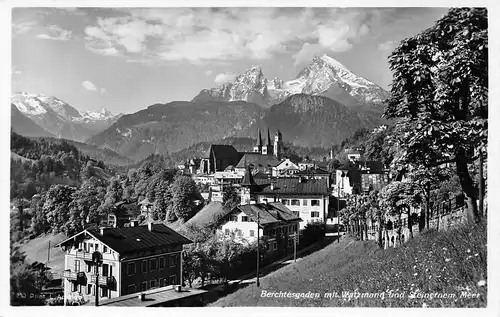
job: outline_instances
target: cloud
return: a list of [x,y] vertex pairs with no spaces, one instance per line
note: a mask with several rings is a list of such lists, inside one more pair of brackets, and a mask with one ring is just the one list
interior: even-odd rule
[[222,84],[233,81],[237,75],[233,73],[222,73],[220,74],[219,74],[215,77],[214,82],[219,85]]
[[129,59],[146,58],[150,60],[174,62],[185,61],[196,64],[229,62],[242,59],[261,60],[269,59],[277,54],[290,53],[294,55],[296,64],[315,52],[346,52],[366,37],[375,35],[379,26],[392,20],[397,14],[394,9],[376,8],[268,8],[114,8],[112,17],[100,18],[84,29],[87,49],[95,53],[106,55],[124,56]]
[[49,32],[49,34],[38,34],[35,38],[41,39],[54,40],[58,40],[65,41],[71,39],[72,35],[72,32],[68,30],[62,29],[61,27],[54,25],[50,25],[47,29]]
[[325,51],[325,49],[322,45],[317,43],[315,44],[311,44],[307,42],[302,45],[302,46],[300,50],[291,57],[294,59],[294,66],[296,66],[300,64],[305,62],[309,62],[315,55],[319,55],[321,52]]
[[91,82],[87,80],[82,82],[82,86],[86,89],[90,91],[97,91],[97,87]]
[[12,33],[13,37],[14,37],[27,32],[31,30],[32,28],[36,26],[37,23],[34,21],[28,21],[26,22],[14,23],[13,21],[12,26]]
[[378,47],[379,50],[384,51],[391,51],[395,49],[398,44],[397,41],[393,40],[390,40],[379,44]]
[[207,76],[213,75],[211,74],[213,73],[212,70],[207,70],[203,73]]

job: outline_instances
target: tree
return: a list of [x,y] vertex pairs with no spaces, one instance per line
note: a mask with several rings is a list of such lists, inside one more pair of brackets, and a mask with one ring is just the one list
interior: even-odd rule
[[439,188],[440,184],[445,181],[451,176],[451,172],[446,168],[436,167],[432,167],[426,168],[423,166],[419,166],[411,169],[408,175],[409,181],[416,185],[423,199],[423,202],[425,202],[420,224],[419,225],[419,229],[421,230],[425,228],[429,229],[429,219],[431,194],[432,190]]
[[71,234],[82,230],[86,222],[98,224],[101,219],[98,213],[99,208],[105,199],[106,189],[106,183],[98,178],[92,176],[86,181],[82,185],[72,196],[72,202],[69,204],[70,222],[69,230]]
[[184,221],[186,221],[192,216],[195,209],[195,206],[193,202],[196,199],[197,189],[196,185],[194,181],[191,177],[183,176],[178,176],[173,183],[171,188],[172,192],[172,200],[173,210],[176,216]]
[[47,192],[42,210],[46,217],[48,223],[53,230],[54,233],[63,232],[68,234],[70,215],[68,212],[71,201],[76,188],[70,186],[57,184],[59,185],[52,185]]
[[[408,217],[408,226],[410,237],[410,239],[413,238],[412,224],[412,216],[410,212],[411,211],[410,207],[418,207],[422,201],[418,187],[414,184],[410,182],[406,182],[394,181],[383,188],[379,193],[380,203],[384,209],[386,209],[387,216],[396,216],[400,225],[401,225],[402,214],[406,213]],[[398,234],[398,238],[401,242],[401,230],[399,227]]]
[[439,164],[444,161],[454,161],[463,191],[468,199],[468,220],[476,222],[481,220],[476,203],[477,193],[467,165],[475,157],[474,148],[486,153],[488,119],[488,27],[487,10],[483,8],[453,8],[432,27],[413,37],[403,40],[389,57],[390,68],[393,72],[393,80],[390,97],[384,115],[388,118],[397,118],[396,131],[400,148],[398,160],[400,164],[417,163],[427,167]]
[[240,200],[233,186],[227,186],[223,194],[223,208],[227,210],[232,210],[232,209],[240,204]]

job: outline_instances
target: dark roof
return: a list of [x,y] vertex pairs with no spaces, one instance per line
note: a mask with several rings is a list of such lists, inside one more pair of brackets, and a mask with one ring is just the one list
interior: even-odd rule
[[271,190],[270,181],[268,180],[259,193],[266,194],[319,194],[323,195],[328,194],[328,188],[326,179],[304,179],[300,182],[301,178],[291,177],[289,178],[279,178],[274,181],[274,188],[275,189]]
[[245,171],[245,174],[241,183],[241,186],[255,186],[257,185],[254,180],[250,168],[251,167],[247,167]]
[[285,206],[279,202],[272,202],[267,204],[263,203],[241,205],[234,208],[233,211],[238,210],[246,214],[251,220],[255,222],[259,221],[263,225],[282,222],[286,222],[300,220],[302,219],[299,216],[297,211],[292,211]]
[[238,153],[235,148],[231,145],[216,145],[212,144],[209,149],[208,148],[203,157],[204,158],[211,158],[213,154],[217,159],[223,159],[225,158],[234,159],[238,157]]
[[81,232],[74,236],[69,238],[58,244],[60,245],[72,240],[76,236],[87,232],[114,250],[119,253],[124,253],[158,247],[168,246],[169,245],[188,244],[192,243],[192,241],[168,227],[162,224],[152,224],[152,231],[149,231],[147,225],[143,226],[118,228],[106,228],[103,236],[101,234],[99,228],[89,228]]
[[245,153],[238,163],[236,167],[239,168],[245,168],[247,165],[252,164],[257,167],[259,164],[265,167],[269,165],[274,166],[276,166],[279,162],[275,156],[271,155],[265,155],[258,153]]

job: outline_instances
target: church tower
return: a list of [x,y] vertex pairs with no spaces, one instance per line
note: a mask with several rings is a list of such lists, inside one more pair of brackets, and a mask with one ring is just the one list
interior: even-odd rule
[[267,143],[262,149],[262,154],[265,155],[273,155],[273,147],[270,135],[270,131],[268,127]]
[[256,145],[254,146],[254,150],[253,152],[262,154],[262,140],[260,128],[258,130],[258,137]]
[[246,169],[244,177],[241,184],[241,205],[251,204],[255,204],[256,200],[255,196],[254,195],[257,185],[254,180],[249,166],[247,166]]
[[280,131],[278,130],[276,133],[274,141],[274,156],[279,160],[280,160],[282,155],[283,147],[282,135]]

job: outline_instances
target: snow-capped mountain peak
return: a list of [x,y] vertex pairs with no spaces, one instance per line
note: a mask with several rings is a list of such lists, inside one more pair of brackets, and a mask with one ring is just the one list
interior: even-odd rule
[[295,79],[284,81],[276,77],[272,80],[268,80],[264,75],[260,66],[254,66],[236,77],[234,81],[211,89],[204,89],[192,100],[197,101],[211,100],[228,101],[242,100],[256,103],[262,106],[269,106],[279,103],[288,97],[295,94],[322,95],[336,100],[349,106],[380,105],[389,93],[369,80],[355,74],[344,65],[326,54],[313,58],[309,65],[299,72]]
[[39,94],[34,94],[21,92],[11,95],[11,102],[22,114],[30,119],[47,131],[59,137],[71,139],[79,141],[83,141],[93,133],[105,128],[118,120],[121,115],[115,115],[103,108],[101,112],[79,111],[66,102],[56,97]]

